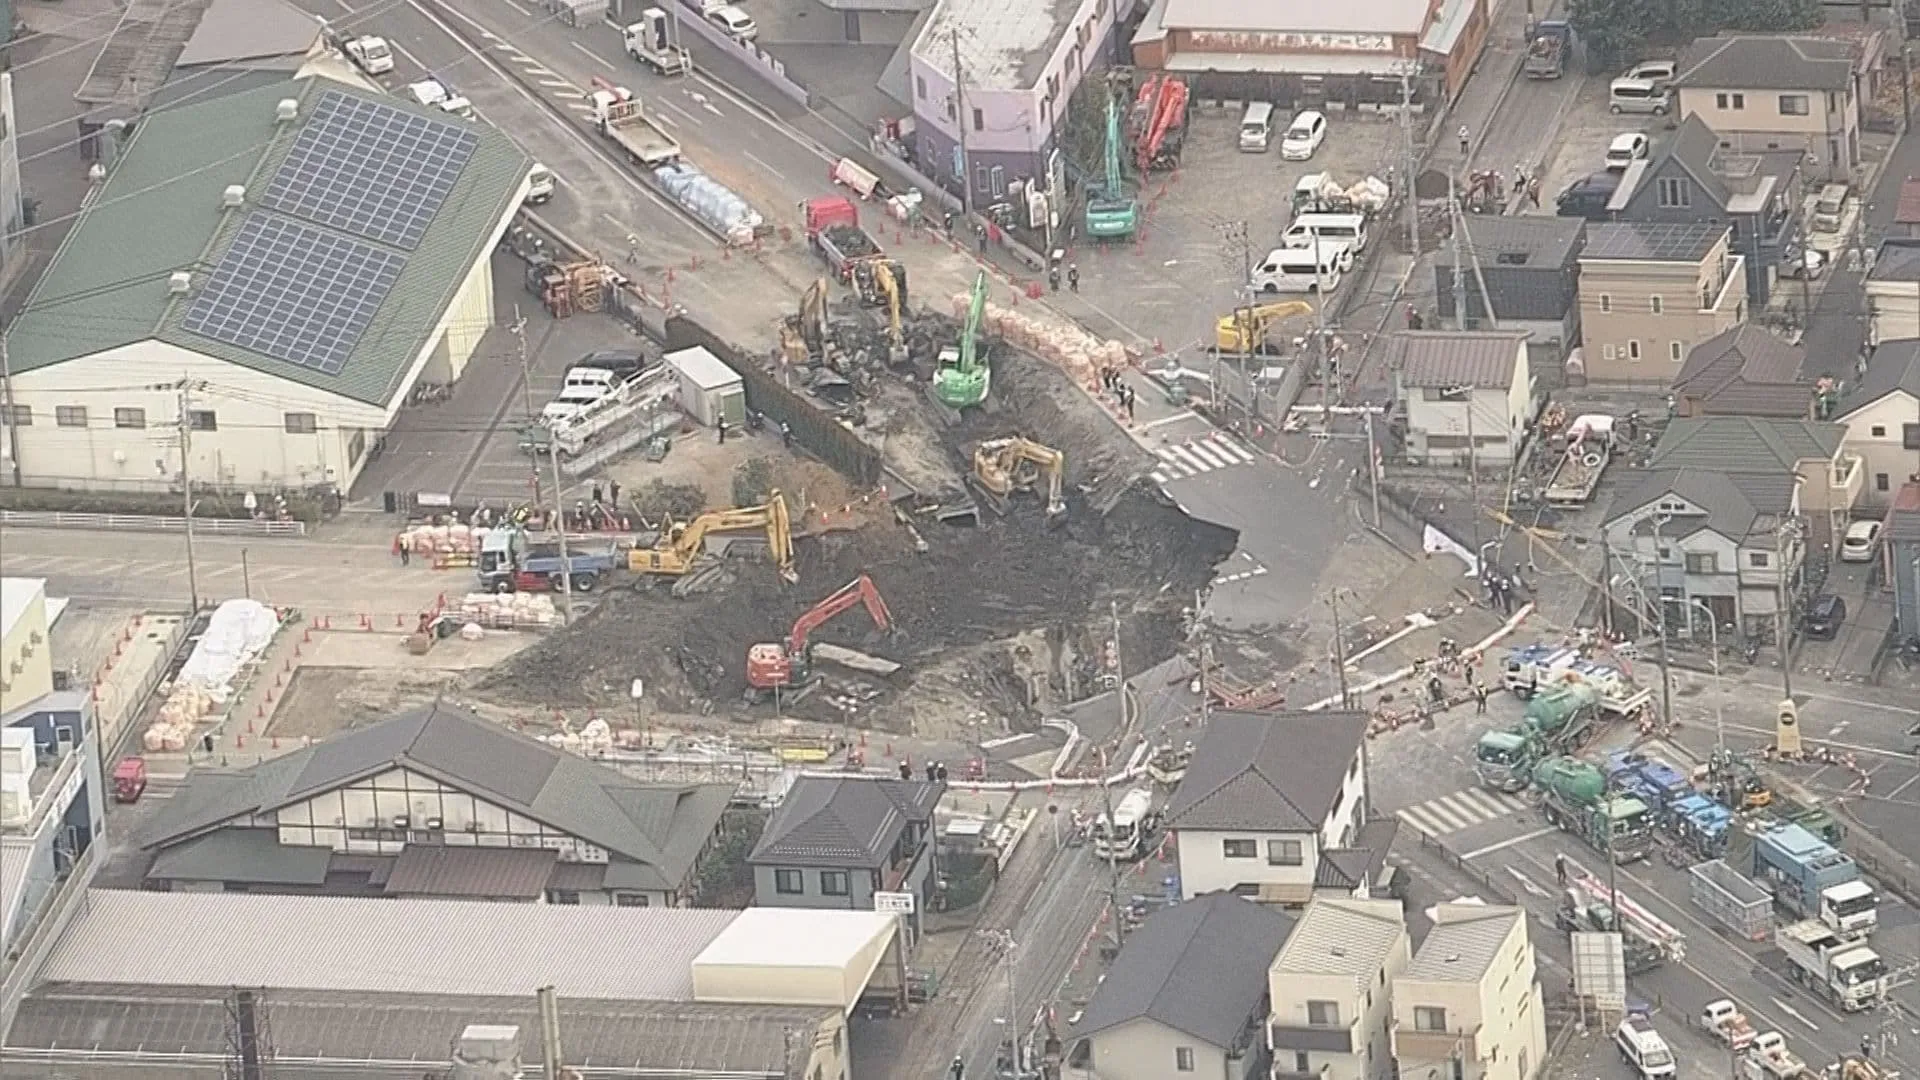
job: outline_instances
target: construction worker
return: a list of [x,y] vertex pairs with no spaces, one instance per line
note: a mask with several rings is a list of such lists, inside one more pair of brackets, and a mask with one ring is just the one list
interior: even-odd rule
[[789,423],[783,420],[780,426],[780,432],[784,448],[791,449],[793,436],[791,427]]
[[1078,294],[1080,279],[1077,263],[1069,263],[1067,269],[1067,278],[1070,291]]
[[1057,293],[1061,282],[1061,273],[1059,265],[1056,263],[1049,266],[1048,271],[1049,290]]
[[1463,156],[1470,156],[1471,152],[1471,140],[1470,131],[1467,126],[1463,125],[1459,128],[1458,135],[1458,139],[1461,152]]
[[726,419],[722,417],[716,421],[717,440],[718,444],[724,445],[726,441],[728,426]]
[[1476,715],[1485,715],[1487,712],[1488,690],[1484,683],[1476,682],[1473,690],[1476,703]]

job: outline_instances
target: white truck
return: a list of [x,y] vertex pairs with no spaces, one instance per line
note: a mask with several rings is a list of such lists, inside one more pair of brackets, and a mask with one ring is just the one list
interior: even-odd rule
[[623,28],[624,47],[629,56],[664,76],[684,74],[691,69],[690,53],[671,38],[668,13],[658,7],[649,7],[641,12],[641,20]]
[[1805,920],[1780,927],[1775,938],[1790,965],[1789,976],[1797,983],[1821,995],[1836,1007],[1850,1013],[1876,1008],[1885,998],[1890,982],[1886,964],[1873,948],[1861,941],[1848,941],[1819,920]]
[[1785,1037],[1775,1030],[1758,1035],[1736,1061],[1738,1074],[1742,1080],[1801,1080],[1812,1075],[1803,1061],[1789,1051]]
[[1752,1025],[1736,1003],[1728,998],[1708,1003],[1700,1015],[1700,1025],[1708,1034],[1735,1052],[1743,1051],[1753,1045],[1756,1035]]
[[566,458],[573,458],[606,433],[650,412],[671,408],[679,384],[665,365],[652,368],[621,384],[605,395],[564,413],[543,411],[542,419],[521,433],[521,446],[536,454],[551,452]]
[[624,150],[633,162],[650,168],[675,162],[681,156],[681,147],[662,127],[647,116],[639,99],[626,87],[602,86],[588,96],[595,127],[602,135]]
[[388,43],[382,38],[375,36],[359,36],[345,42],[341,49],[351,62],[366,75],[375,76],[391,73],[395,66],[393,53]]
[[1096,855],[1126,862],[1139,858],[1145,853],[1144,845],[1152,814],[1152,790],[1138,787],[1126,793],[1114,807],[1111,819],[1103,812],[1092,824],[1091,837]]
[[1652,688],[1638,686],[1622,669],[1586,660],[1579,660],[1569,665],[1564,677],[1575,678],[1599,691],[1601,708],[1606,713],[1620,717],[1629,717],[1653,700]]
[[435,78],[429,78],[408,85],[406,89],[409,96],[417,103],[423,106],[435,108],[465,120],[475,120],[476,113],[470,101],[452,90],[449,86]]

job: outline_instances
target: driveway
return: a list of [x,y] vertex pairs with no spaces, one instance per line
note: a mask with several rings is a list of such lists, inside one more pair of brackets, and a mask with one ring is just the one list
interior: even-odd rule
[[1876,663],[1893,620],[1892,602],[1885,589],[1868,581],[1873,564],[1836,562],[1828,575],[1825,591],[1843,598],[1847,607],[1846,620],[1833,640],[1803,640],[1797,651],[1795,665],[1800,672],[1829,681],[1867,683],[1873,680]]

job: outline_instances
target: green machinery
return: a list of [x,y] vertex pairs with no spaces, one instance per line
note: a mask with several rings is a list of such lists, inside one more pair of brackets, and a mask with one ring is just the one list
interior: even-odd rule
[[957,347],[942,348],[932,383],[932,395],[939,403],[952,409],[966,409],[980,406],[988,395],[991,372],[981,353],[978,340],[988,292],[988,277],[984,270],[978,273],[971,294],[967,320]]
[[1623,864],[1647,857],[1652,849],[1651,810],[1638,798],[1611,794],[1605,773],[1591,764],[1569,756],[1555,756],[1540,761],[1534,768],[1533,785],[1542,795],[1542,809],[1550,825],[1575,835],[1597,851],[1610,852],[1615,861]]
[[1097,239],[1124,239],[1134,235],[1138,226],[1139,207],[1137,200],[1127,192],[1120,154],[1121,142],[1119,107],[1115,96],[1109,91],[1107,102],[1103,184],[1099,190],[1089,191],[1085,214],[1085,230],[1088,236]]
[[1534,766],[1547,756],[1575,751],[1594,733],[1600,713],[1600,692],[1584,682],[1564,684],[1538,694],[1528,703],[1523,721],[1507,729],[1487,731],[1476,744],[1475,770],[1484,786],[1507,793],[1519,792],[1530,785]]

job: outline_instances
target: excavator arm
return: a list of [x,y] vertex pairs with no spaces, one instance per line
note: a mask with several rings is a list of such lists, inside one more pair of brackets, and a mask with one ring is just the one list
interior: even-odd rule
[[1022,437],[1014,436],[984,442],[976,450],[974,457],[974,476],[979,486],[994,497],[1003,499],[1020,486],[1016,474],[1021,464],[1030,464],[1047,477],[1048,489],[1046,507],[1049,515],[1057,517],[1066,510],[1063,499],[1065,460],[1061,451]]
[[802,654],[806,649],[811,633],[837,616],[855,606],[863,604],[876,627],[883,631],[892,629],[892,618],[889,609],[869,576],[863,573],[859,577],[803,613],[794,623],[787,638],[786,647],[790,654]]
[[768,503],[755,507],[737,508],[701,514],[677,532],[669,531],[660,544],[650,549],[635,549],[629,555],[629,568],[636,572],[681,575],[692,570],[702,552],[706,538],[710,533],[765,528],[771,556],[782,578],[791,584],[795,579],[790,519],[783,496],[777,490],[771,493]]
[[1270,328],[1276,323],[1286,319],[1311,315],[1314,309],[1311,304],[1299,300],[1238,308],[1217,320],[1217,346],[1222,352],[1249,353],[1260,351]]

